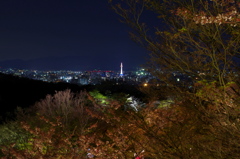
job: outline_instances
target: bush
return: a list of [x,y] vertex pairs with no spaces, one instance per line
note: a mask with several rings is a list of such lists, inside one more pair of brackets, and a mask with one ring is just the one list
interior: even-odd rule
[[35,104],[33,108],[36,112],[38,115],[43,116],[48,119],[54,121],[56,118],[61,117],[61,123],[67,128],[71,130],[76,129],[76,127],[78,131],[83,131],[88,124],[89,120],[90,120],[89,117],[86,112],[86,107],[90,107],[92,104],[90,100],[88,98],[88,94],[85,90],[77,94],[72,93],[70,90],[64,90],[66,91],[62,91],[56,92],[53,96],[49,95],[46,96],[46,98]]
[[225,98],[225,100],[213,100],[215,92],[218,98],[225,96],[227,94],[220,94],[219,90],[223,88],[212,85],[202,85],[197,92],[207,89],[211,95],[210,97],[204,96],[200,93],[192,94],[186,94],[185,97],[178,101],[174,101],[166,107],[157,108],[153,105],[148,105],[137,111],[130,109],[125,110],[121,104],[117,101],[111,100],[107,103],[101,104],[86,92],[82,92],[79,94],[72,94],[68,89],[64,92],[58,92],[53,96],[49,96],[44,100],[38,103],[33,107],[37,114],[30,119],[27,115],[25,120],[21,120],[21,126],[25,131],[25,139],[23,144],[18,144],[14,143],[7,146],[2,150],[6,157],[27,158],[51,158],[85,158],[88,152],[99,158],[109,159],[116,158],[120,158],[124,159],[133,157],[135,153],[139,155],[143,155],[147,158],[157,159],[162,158],[186,159],[195,158],[239,158],[240,137],[239,110],[239,104],[234,102],[228,105],[230,98]]

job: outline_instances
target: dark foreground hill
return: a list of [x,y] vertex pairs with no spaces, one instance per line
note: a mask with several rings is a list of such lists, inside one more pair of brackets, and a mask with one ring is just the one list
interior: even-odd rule
[[138,90],[135,86],[123,84],[121,85],[115,85],[111,82],[105,82],[99,85],[88,85],[82,86],[73,84],[65,83],[51,83],[24,78],[0,73],[0,123],[6,119],[10,119],[10,120],[14,118],[14,112],[17,107],[26,108],[32,106],[36,102],[45,98],[49,94],[53,95],[58,91],[62,91],[68,89],[75,93],[86,90],[87,91],[97,90],[101,93],[106,95],[110,93],[113,94],[119,93],[123,93],[140,98],[144,97],[143,93]]
[[1,120],[7,118],[5,117],[11,118],[13,117],[13,113],[16,108],[19,107],[25,108],[30,106],[32,105],[37,101],[44,98],[48,94],[53,94],[57,91],[65,90],[66,89],[71,89],[74,93],[86,88],[80,86],[66,83],[51,83],[24,78],[19,77],[0,73],[0,107],[1,111],[0,112]]

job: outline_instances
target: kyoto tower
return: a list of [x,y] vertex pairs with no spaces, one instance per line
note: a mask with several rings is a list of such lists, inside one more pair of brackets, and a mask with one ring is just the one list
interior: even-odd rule
[[120,75],[122,78],[123,74],[123,64],[121,62],[120,69]]

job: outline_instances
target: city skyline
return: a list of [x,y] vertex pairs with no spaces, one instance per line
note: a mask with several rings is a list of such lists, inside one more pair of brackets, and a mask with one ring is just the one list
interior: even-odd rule
[[121,62],[120,69],[121,70],[116,71],[110,70],[106,71],[102,70],[83,70],[79,71],[65,70],[52,70],[44,71],[38,70],[16,69],[8,68],[6,69],[0,68],[0,73],[26,78],[40,81],[57,83],[60,82],[76,84],[85,85],[90,85],[101,84],[101,82],[107,82],[105,81],[116,83],[114,84],[127,83],[133,85],[142,85],[142,84],[147,82],[153,78],[153,76],[151,76],[149,72],[148,73],[145,69],[139,68],[137,69],[139,70],[123,71],[122,67],[123,65]]
[[35,68],[42,67],[42,69],[63,69],[63,68],[75,70],[83,68],[84,69],[92,69],[96,68],[103,69],[116,69],[120,62],[124,61],[126,67],[133,68],[145,63],[147,55],[146,51],[131,40],[128,35],[130,29],[119,21],[119,17],[110,9],[111,7],[107,1],[100,1],[96,0],[80,2],[78,0],[53,2],[54,1],[34,1],[28,0],[24,1],[11,0],[0,2],[0,19],[1,23],[0,30],[0,66],[4,67],[3,64],[13,65],[18,65],[29,68]]
[[[7,70],[11,69],[16,70],[28,70],[35,71],[33,70],[40,71],[76,71],[74,72],[83,71],[97,71],[108,72],[110,71],[119,72],[119,75],[122,76],[123,76],[125,71],[135,71],[139,69],[143,69],[144,68],[140,66],[136,67],[131,67],[133,68],[127,67],[129,69],[123,70],[123,64],[121,61],[120,66],[121,67],[114,67],[110,69],[94,68],[88,67],[87,69],[83,67],[82,68],[74,69],[67,69],[70,67],[63,67],[63,69],[59,68],[60,69],[47,69],[49,68],[44,69],[40,67],[35,67],[37,68],[31,67],[26,67],[28,66],[20,63],[23,61],[19,60],[21,61],[16,60],[12,60],[12,62],[18,63],[14,65],[5,63],[4,62],[0,62],[0,70]],[[40,60],[39,65],[41,62]]]
[[[97,63],[98,58],[94,59],[91,59],[87,60],[78,56],[67,56],[65,57],[55,57],[43,58],[28,60],[22,60],[14,59],[12,60],[0,61],[0,68],[6,68],[4,69],[11,68],[19,69],[38,70],[44,71],[53,70],[68,70],[77,71],[82,70],[80,71],[87,70],[110,70],[119,71],[119,63],[112,63],[115,61],[109,61],[110,66],[99,66]],[[126,71],[135,70],[142,67],[142,65],[135,65],[131,63],[131,59],[129,59],[125,61],[127,65],[126,64],[125,69]]]

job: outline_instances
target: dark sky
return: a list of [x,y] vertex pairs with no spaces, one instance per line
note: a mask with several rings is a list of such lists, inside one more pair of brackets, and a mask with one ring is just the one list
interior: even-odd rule
[[0,62],[7,61],[10,66],[15,59],[15,64],[19,62],[26,64],[22,67],[37,68],[43,68],[38,65],[44,66],[44,69],[70,69],[74,70],[91,69],[97,68],[113,70],[119,68],[122,61],[125,69],[131,69],[145,63],[147,55],[146,51],[131,40],[128,35],[129,28],[126,25],[119,22],[119,17],[111,10],[107,0],[0,0]]

